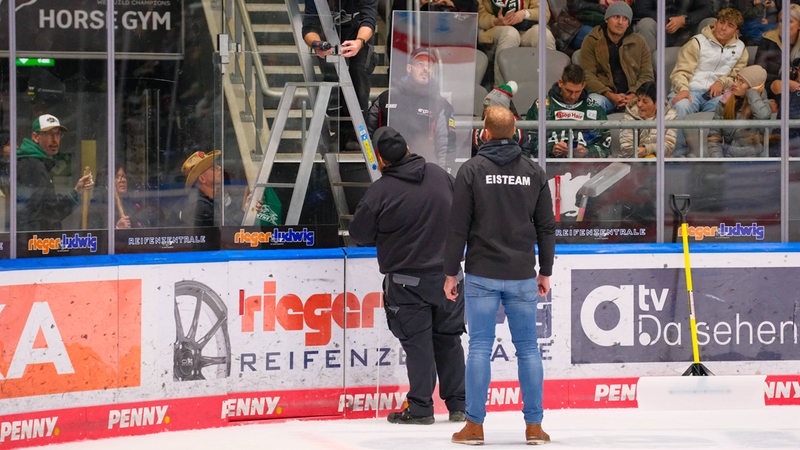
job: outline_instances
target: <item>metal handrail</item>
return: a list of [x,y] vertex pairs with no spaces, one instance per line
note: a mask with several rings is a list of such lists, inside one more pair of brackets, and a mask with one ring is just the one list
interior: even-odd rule
[[[229,20],[224,20],[225,32],[229,34],[233,37],[232,41],[246,43],[243,49],[243,53],[252,52],[258,54],[258,47],[253,29],[246,6],[245,0],[234,0],[235,11],[233,11],[234,21],[241,21],[242,32],[241,36],[236,33],[231,33]],[[283,92],[283,89],[270,89],[264,68],[259,59],[252,59],[252,65],[255,70],[255,78],[258,83],[258,90],[263,94],[271,97],[280,98]]]

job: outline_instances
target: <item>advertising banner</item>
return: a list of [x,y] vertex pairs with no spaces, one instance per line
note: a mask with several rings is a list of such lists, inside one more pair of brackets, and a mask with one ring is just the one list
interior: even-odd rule
[[[15,12],[16,27],[19,31],[16,42],[18,51],[44,57],[50,57],[79,52],[85,57],[94,53],[102,54],[107,52],[106,26],[110,24],[114,25],[116,52],[122,57],[136,54],[174,58],[182,57],[184,46],[183,13],[181,0],[115,0],[113,18],[106,18],[106,0],[73,0],[66,2],[59,0],[36,0],[18,3]],[[0,50],[9,50],[7,33],[0,33]],[[8,23],[8,8],[1,8],[0,15],[3,23]]]
[[[0,430],[0,446],[10,448],[95,438],[223,426],[248,421],[304,417],[337,418],[379,417],[402,408],[408,389],[404,351],[388,329],[382,299],[382,278],[374,256],[352,256],[328,250],[326,254],[310,252],[229,252],[226,257],[197,253],[172,264],[162,255],[152,264],[145,257],[117,264],[108,256],[109,265],[85,265],[0,271]],[[561,254],[557,258],[551,295],[538,301],[537,331],[545,370],[544,408],[641,408],[643,378],[679,376],[692,360],[684,272],[680,253],[636,254],[637,268],[631,268],[631,254]],[[693,259],[693,281],[701,355],[718,378],[759,375],[765,379],[755,398],[763,397],[763,405],[800,405],[800,378],[796,373],[798,355],[798,303],[794,283],[798,256],[794,254],[703,253]],[[496,339],[492,354],[492,381],[487,398],[488,411],[519,410],[521,403],[515,352],[503,310],[496,317]],[[434,392],[436,413],[447,410]],[[717,267],[722,256],[727,266]]]
[[[683,269],[591,269],[571,271],[572,295],[572,364],[672,362],[692,360],[692,354],[687,291]],[[693,291],[696,309],[698,341],[702,358],[707,361],[800,360],[798,304],[792,293],[800,291],[795,268],[750,268],[693,268]],[[783,280],[779,283],[764,283],[763,280]]]
[[92,281],[34,282],[22,281],[19,284],[0,285],[0,378],[2,385],[0,396],[3,400],[17,399],[28,408],[37,407],[25,397],[40,398],[49,394],[62,394],[120,389],[140,386],[141,353],[141,314],[142,300],[141,281],[137,279],[118,279],[113,278]]

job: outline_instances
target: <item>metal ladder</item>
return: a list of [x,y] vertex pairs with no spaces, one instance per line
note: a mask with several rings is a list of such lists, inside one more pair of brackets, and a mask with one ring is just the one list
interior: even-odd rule
[[[339,87],[344,98],[361,151],[359,159],[366,167],[370,180],[374,181],[380,177],[376,158],[344,57],[332,57],[339,79],[339,83],[310,81],[315,79],[312,56],[307,50],[301,34],[302,15],[299,11],[296,0],[287,0],[286,3],[294,33],[305,81],[301,83],[287,83],[276,114],[262,162],[242,224],[253,225],[257,212],[254,207],[262,197],[266,187],[292,188],[292,195],[285,221],[285,225],[297,225],[304,203],[313,166],[325,124],[327,107],[333,90]],[[275,183],[269,181],[281,143],[282,135],[295,99],[304,97],[301,88],[305,88],[312,105],[312,117],[304,134],[304,140],[297,175],[293,183]],[[325,152],[324,161],[331,186],[334,202],[339,218],[340,234],[344,234],[346,224],[351,216],[345,192],[348,187],[366,187],[371,183],[347,182],[342,181],[340,164],[346,161],[353,162],[353,156],[335,152]],[[340,41],[334,26],[330,10],[325,0],[316,0],[322,30],[330,43],[338,48]]]

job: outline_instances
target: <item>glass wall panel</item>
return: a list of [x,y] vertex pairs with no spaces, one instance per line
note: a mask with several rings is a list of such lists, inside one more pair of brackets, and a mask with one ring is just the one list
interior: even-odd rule
[[[0,259],[8,258],[10,254],[10,222],[11,210],[10,201],[11,197],[10,182],[11,158],[13,154],[10,144],[10,128],[11,116],[9,108],[9,75],[8,71],[9,63],[8,56],[0,58],[0,145],[2,145],[2,152],[0,152]],[[1,21],[0,26],[0,34],[8,35],[8,28],[7,13],[0,12]]]
[[655,160],[650,159],[630,160],[553,160],[547,162],[547,171],[550,179],[549,186],[553,195],[556,218],[556,233],[557,243],[643,243],[656,241],[655,190],[656,185]]
[[[671,194],[689,194],[691,204],[687,218],[690,236],[696,242],[780,242],[780,161],[774,160],[755,161],[749,160],[739,161],[735,159],[713,159],[693,160],[689,163],[674,161],[666,164],[665,202],[668,206]],[[665,234],[665,242],[675,237],[680,223],[668,208],[666,215],[667,228]]]
[[15,13],[17,53],[15,70],[17,82],[17,108],[15,112],[18,143],[16,151],[17,189],[17,255],[21,257],[102,254],[107,252],[107,228],[102,211],[98,214],[95,199],[106,194],[96,183],[107,168],[108,140],[106,121],[108,109],[106,60],[102,59],[106,50],[105,9],[89,2],[64,3],[55,1],[39,1],[18,5]]

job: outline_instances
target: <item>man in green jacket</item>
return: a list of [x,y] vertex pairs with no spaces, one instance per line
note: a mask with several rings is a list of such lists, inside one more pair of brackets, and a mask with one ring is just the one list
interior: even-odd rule
[[79,203],[79,194],[94,186],[91,173],[81,176],[73,189],[65,193],[56,191],[51,172],[55,164],[53,157],[59,152],[63,135],[66,129],[54,115],[44,114],[33,121],[31,138],[24,138],[17,151],[17,225],[19,231],[53,231],[62,229],[62,220],[71,213]]
[[[552,86],[546,99],[546,120],[606,120],[607,116],[603,108],[591,99],[585,89],[585,75],[583,69],[577,64],[568,64],[563,71],[560,80]],[[583,157],[604,158],[611,155],[611,138],[608,129],[593,130],[589,129],[548,129],[547,134],[547,157]],[[538,155],[538,131],[534,129],[528,134],[533,156]],[[530,108],[526,115],[526,120],[538,120],[539,99]]]

